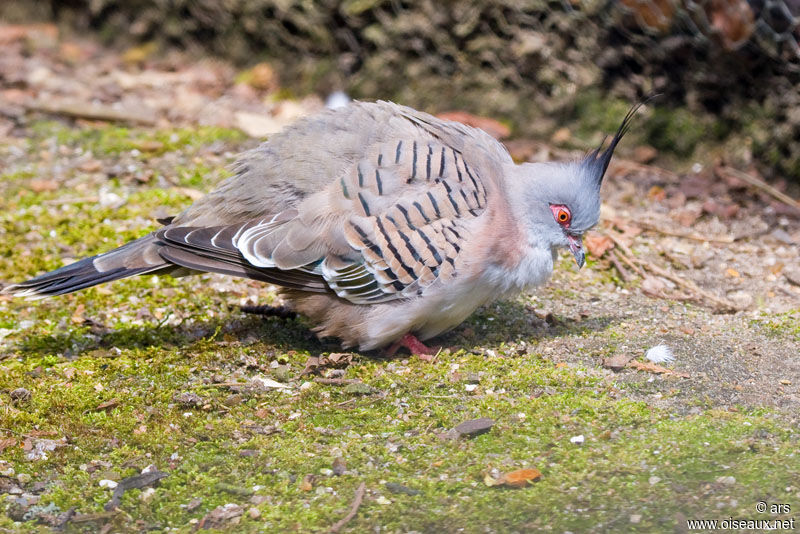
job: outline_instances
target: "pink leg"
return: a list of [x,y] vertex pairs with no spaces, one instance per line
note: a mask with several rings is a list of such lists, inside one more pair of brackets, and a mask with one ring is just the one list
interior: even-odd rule
[[428,347],[424,344],[412,334],[409,333],[404,335],[401,339],[392,344],[387,351],[387,356],[391,357],[396,353],[399,348],[404,347],[410,351],[412,355],[416,355],[422,360],[427,361],[431,361],[436,352],[436,351]]

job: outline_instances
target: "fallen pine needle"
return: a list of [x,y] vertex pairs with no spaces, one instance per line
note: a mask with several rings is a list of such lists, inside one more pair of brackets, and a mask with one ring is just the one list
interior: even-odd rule
[[355,496],[349,511],[346,516],[333,525],[330,529],[329,532],[333,534],[337,533],[342,528],[351,520],[355,517],[362,502],[365,493],[366,485],[363,481],[358,487],[355,493]]

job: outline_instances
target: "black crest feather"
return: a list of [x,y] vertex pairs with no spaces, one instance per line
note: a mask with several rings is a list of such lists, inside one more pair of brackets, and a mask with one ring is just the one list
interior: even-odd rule
[[601,184],[615,149],[620,141],[630,128],[634,117],[639,108],[658,96],[654,95],[632,106],[625,116],[617,131],[606,149],[602,150],[607,138],[604,138],[598,147],[586,156],[584,163],[590,170],[592,175],[596,177],[598,188]]

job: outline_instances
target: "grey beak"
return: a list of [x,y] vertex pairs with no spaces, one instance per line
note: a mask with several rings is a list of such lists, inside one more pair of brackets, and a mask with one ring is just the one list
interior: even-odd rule
[[570,250],[573,254],[575,261],[579,268],[582,268],[585,262],[585,253],[582,244],[582,240],[580,236],[576,236],[568,235],[569,246]]

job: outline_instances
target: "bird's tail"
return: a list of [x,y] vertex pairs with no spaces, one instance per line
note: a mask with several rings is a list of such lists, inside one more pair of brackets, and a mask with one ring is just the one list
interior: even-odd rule
[[106,253],[84,259],[26,281],[3,288],[2,293],[35,298],[40,298],[68,293],[103,283],[136,275],[174,269],[175,266],[167,262],[159,255],[157,241],[153,233]]

